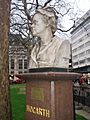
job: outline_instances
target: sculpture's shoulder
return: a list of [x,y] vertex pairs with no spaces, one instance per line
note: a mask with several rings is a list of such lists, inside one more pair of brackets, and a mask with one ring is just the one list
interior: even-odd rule
[[68,51],[68,55],[70,51],[70,41],[69,40],[65,40],[62,42],[61,49],[63,49],[63,51]]
[[[57,56],[69,56],[70,52],[70,41],[66,39],[58,38],[60,37],[55,36],[54,40],[55,38],[57,52],[59,55]],[[63,53],[63,54],[62,55],[62,53]]]
[[53,38],[53,43],[61,46],[62,45],[70,45],[70,44],[69,40],[60,38],[61,37],[55,36]]
[[61,46],[62,42],[63,42],[62,39],[58,38],[60,37],[54,36],[53,39],[53,43],[52,41],[53,45],[57,46]]
[[64,41],[63,39],[63,44],[67,44],[70,45],[70,41],[66,39]]

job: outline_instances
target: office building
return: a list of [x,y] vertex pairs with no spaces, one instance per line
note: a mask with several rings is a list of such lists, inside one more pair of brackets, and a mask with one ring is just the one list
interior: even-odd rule
[[72,53],[72,62],[73,70],[77,72],[85,73],[89,73],[90,71],[90,10],[88,10],[85,15],[84,15],[75,23],[75,27],[72,31],[71,33],[71,37]]

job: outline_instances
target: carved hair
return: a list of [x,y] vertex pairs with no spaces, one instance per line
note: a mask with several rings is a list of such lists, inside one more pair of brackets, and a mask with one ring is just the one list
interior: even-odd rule
[[46,8],[41,8],[37,9],[36,13],[35,14],[39,13],[40,14],[45,18],[43,19],[45,22],[49,22],[49,24],[51,28],[52,33],[54,34],[56,30],[57,26],[57,17],[54,10],[50,7],[44,7]]

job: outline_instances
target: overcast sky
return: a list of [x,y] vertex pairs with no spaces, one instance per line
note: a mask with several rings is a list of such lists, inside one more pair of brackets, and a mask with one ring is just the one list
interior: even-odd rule
[[[80,10],[84,11],[80,13],[79,19],[82,16],[90,9],[90,0],[66,0],[74,4],[73,4],[75,8],[74,9],[76,11],[76,13],[79,13],[77,12],[77,8],[79,8]],[[65,29],[69,29],[73,25],[73,22],[69,20],[70,18],[67,18],[67,17],[65,19],[63,19],[62,24]],[[46,0],[40,0],[40,1],[46,1]],[[16,1],[16,0],[15,0]],[[18,0],[17,1],[18,1]]]
[[[79,18],[85,14],[90,8],[90,0],[68,0],[69,2],[73,2],[74,4],[74,9],[76,12],[78,7],[81,11],[82,10],[82,12],[80,12],[79,17],[78,15]],[[67,15],[65,19],[64,18],[62,25],[63,23],[64,27],[68,29],[71,25],[72,27],[72,21],[68,21]]]
[[[84,11],[83,12],[82,11],[79,17],[83,16],[90,8],[90,0],[67,0],[70,2],[74,2],[74,6],[77,11],[77,6],[80,10]],[[72,22],[68,21],[68,19],[66,17],[64,21],[63,19],[62,25],[67,29],[71,27],[69,26],[72,26]],[[60,34],[59,32],[60,36],[62,35]]]
[[86,11],[90,9],[90,0],[76,0],[77,2],[78,7],[82,10],[86,12]]

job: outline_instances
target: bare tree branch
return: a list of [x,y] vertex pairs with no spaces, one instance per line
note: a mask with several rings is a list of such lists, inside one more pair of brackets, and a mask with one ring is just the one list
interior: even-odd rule
[[48,3],[49,3],[53,0],[48,0],[44,5],[43,7],[46,7]]
[[68,30],[64,30],[59,28],[56,28],[62,32],[67,32],[71,30],[71,29],[75,27],[75,20],[74,23],[72,27],[71,26]]
[[38,0],[36,0],[36,8],[37,10],[39,5]]
[[62,17],[69,13],[69,11],[73,8],[69,8],[66,12],[67,13],[62,14],[61,13]]
[[30,19],[31,21],[31,17],[27,11],[27,5],[26,0],[23,0],[24,8],[26,15],[29,21]]

